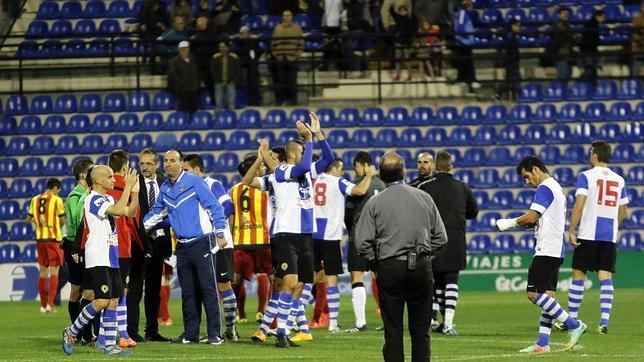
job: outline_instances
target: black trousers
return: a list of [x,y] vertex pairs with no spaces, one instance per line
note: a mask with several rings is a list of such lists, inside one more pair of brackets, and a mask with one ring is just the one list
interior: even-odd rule
[[191,114],[195,113],[197,111],[199,103],[199,91],[178,91],[175,93],[177,101],[177,107],[179,111],[184,112]]
[[275,98],[278,105],[287,102],[293,104],[297,104],[297,89],[298,91],[297,80],[298,67],[297,63],[286,60],[276,60],[273,65],[273,80],[275,92]]
[[457,68],[457,81],[466,83],[470,84],[476,80],[472,48],[468,46],[455,46],[452,50],[454,56],[453,63],[454,67]]
[[499,97],[506,96],[508,100],[515,100],[518,98],[520,90],[520,63],[510,63],[505,66],[506,75],[505,73],[505,79],[499,91]]
[[381,312],[384,325],[385,341],[383,348],[383,354],[385,362],[404,362],[403,333],[403,317],[406,303],[408,311],[408,327],[411,339],[412,349],[412,362],[419,362],[430,361],[430,337],[429,332],[432,304],[432,283],[433,279],[430,259],[426,255],[417,259],[416,269],[412,271],[407,270],[407,261],[395,260],[390,259],[378,262],[376,268],[378,277],[377,282],[379,293]]
[[146,318],[145,331],[145,336],[152,336],[158,333],[158,316],[160,305],[160,294],[162,273],[164,258],[168,256],[166,250],[165,244],[169,244],[170,240],[166,237],[159,237],[152,242],[153,250],[151,258],[145,260],[143,253],[138,247],[132,247],[132,256],[130,268],[130,278],[127,302],[128,314],[128,334],[132,335],[139,334],[140,310],[140,303],[143,296],[143,292],[145,289],[144,306],[144,310]]

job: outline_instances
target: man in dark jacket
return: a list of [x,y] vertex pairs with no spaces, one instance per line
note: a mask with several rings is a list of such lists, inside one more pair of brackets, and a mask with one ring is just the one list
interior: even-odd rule
[[567,81],[572,76],[572,71],[574,36],[569,21],[569,9],[565,7],[559,8],[558,19],[553,26],[552,31],[552,42],[551,46],[553,51],[557,70],[557,80]]
[[598,54],[598,45],[600,41],[600,26],[604,20],[604,14],[603,10],[596,10],[593,17],[585,23],[583,30],[580,50],[582,54],[581,58],[584,66],[584,70],[580,77],[582,80],[591,82],[594,86],[597,80],[597,72],[599,59]]
[[464,270],[466,266],[466,219],[474,219],[478,213],[478,205],[469,188],[465,183],[455,180],[450,172],[452,168],[452,157],[447,151],[441,150],[436,155],[435,166],[436,172],[434,178],[419,187],[430,194],[436,204],[446,229],[448,241],[444,248],[439,252],[433,262],[434,284],[434,293],[436,301],[443,315],[443,324],[437,327],[435,331],[453,335],[458,334],[452,325],[458,298],[458,278],[460,270]]
[[255,106],[260,105],[261,101],[259,63],[262,52],[257,39],[253,39],[249,27],[243,26],[240,30],[240,35],[236,44],[237,54],[238,54],[242,78],[239,83],[240,87],[246,88],[248,96],[248,105]]
[[195,57],[201,78],[204,82],[204,87],[208,92],[212,92],[214,88],[214,84],[210,70],[211,61],[213,56],[217,49],[217,35],[210,24],[207,16],[198,16],[196,20],[195,32],[191,39],[191,50]]
[[235,86],[238,82],[240,69],[237,55],[229,52],[229,46],[224,42],[219,42],[219,52],[214,55],[212,61],[211,70],[215,86],[215,94],[216,110],[218,111],[222,109],[225,95],[227,109],[231,110],[235,110]]
[[158,74],[156,59],[156,53],[158,52],[156,40],[169,26],[169,19],[167,13],[167,8],[165,2],[158,0],[149,0],[142,5],[137,15],[137,19],[139,24],[140,36],[148,45],[149,54],[148,54],[151,72],[153,74]]
[[192,114],[197,110],[199,98],[199,89],[201,80],[199,76],[199,72],[195,58],[190,52],[190,45],[188,41],[181,41],[179,44],[179,55],[175,56],[171,61],[168,73],[168,87],[176,96],[178,103],[178,110]]
[[519,94],[520,78],[520,54],[519,45],[521,26],[519,19],[512,19],[510,22],[510,30],[505,40],[504,53],[504,62],[506,74],[505,80],[496,97],[499,101],[505,94],[508,100],[516,100]]
[[418,173],[418,177],[408,183],[410,186],[418,188],[427,181],[432,178],[433,169],[434,165],[434,158],[432,154],[428,152],[424,152],[418,155],[417,165]]

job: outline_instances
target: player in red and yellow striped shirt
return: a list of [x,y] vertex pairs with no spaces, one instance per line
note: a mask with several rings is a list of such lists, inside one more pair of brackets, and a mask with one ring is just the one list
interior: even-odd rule
[[[32,198],[26,221],[35,223],[38,260],[40,267],[40,272],[38,284],[40,299],[40,307],[41,312],[52,312],[58,284],[58,275],[59,269],[63,264],[63,252],[60,248],[60,243],[62,240],[62,235],[61,228],[64,224],[65,211],[62,199],[58,195],[61,188],[61,183],[58,179],[52,178],[47,180],[45,192]],[[47,288],[47,278],[49,275],[49,285]]]

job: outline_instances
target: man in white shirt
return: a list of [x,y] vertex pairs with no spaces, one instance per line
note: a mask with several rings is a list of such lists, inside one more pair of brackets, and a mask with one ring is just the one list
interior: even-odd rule
[[[628,199],[626,193],[625,182],[623,178],[608,168],[608,162],[612,153],[610,145],[602,141],[594,141],[592,145],[590,160],[592,169],[580,173],[578,177],[576,199],[568,232],[571,244],[575,247],[572,264],[573,272],[571,285],[569,291],[568,307],[572,316],[576,318],[583,298],[585,277],[588,271],[597,271],[600,283],[600,296],[601,318],[597,331],[601,334],[607,334],[614,292],[612,280],[612,275],[615,271],[617,230],[619,226],[626,216]],[[580,229],[576,231],[578,224]]]
[[522,353],[545,353],[550,352],[549,340],[553,320],[557,320],[563,323],[571,331],[567,349],[572,349],[577,343],[587,328],[586,324],[570,316],[559,304],[555,299],[555,293],[558,281],[559,269],[565,255],[563,239],[566,210],[566,198],[561,187],[557,181],[551,177],[542,161],[533,156],[525,156],[517,167],[517,172],[524,178],[526,183],[536,189],[534,199],[528,211],[520,217],[512,219],[500,219],[495,223],[501,232],[519,226],[530,227],[535,225],[535,254],[528,273],[527,296],[530,301],[542,309],[538,342],[520,351]]

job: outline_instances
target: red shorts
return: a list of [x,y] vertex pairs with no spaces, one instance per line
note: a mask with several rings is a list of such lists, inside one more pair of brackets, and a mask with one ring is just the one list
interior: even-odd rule
[[42,266],[63,266],[64,255],[63,251],[60,247],[60,242],[37,242],[38,264]]
[[234,250],[234,273],[240,275],[245,279],[250,281],[253,274],[266,273],[264,274],[273,275],[273,269],[271,256],[271,252],[269,248],[264,249],[246,250]]

